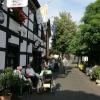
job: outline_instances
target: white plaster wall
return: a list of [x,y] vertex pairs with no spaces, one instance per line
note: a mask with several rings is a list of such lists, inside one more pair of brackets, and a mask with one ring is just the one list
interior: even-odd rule
[[26,37],[27,37],[27,29],[23,26],[21,26],[21,36]]
[[26,19],[24,23],[25,26],[27,26],[28,19]]
[[26,64],[26,55],[20,55],[20,66],[25,66]]
[[20,24],[17,23],[17,22],[10,18],[9,26],[9,30],[10,29],[18,33],[19,30],[20,32]]
[[31,10],[30,13],[29,17],[34,23],[34,15],[35,14],[31,13]]
[[41,39],[41,30],[38,30],[38,35]]
[[33,32],[33,24],[30,20],[29,22],[29,30],[30,28]]
[[32,44],[31,42],[29,46],[28,44],[28,53],[32,53]]
[[4,69],[5,67],[5,52],[1,51],[0,52],[0,69]]
[[0,47],[6,48],[4,47],[6,47],[6,33],[5,32],[0,30]]
[[37,40],[38,38],[34,33],[34,40]]
[[41,42],[41,39],[39,38],[36,39]]
[[20,44],[20,52],[26,52],[26,45],[27,45],[26,41],[22,41],[24,42]]
[[42,18],[40,9],[37,9],[36,12],[37,22],[38,24],[43,23],[43,18]]
[[24,14],[25,13],[28,17],[28,7],[23,7]]
[[11,38],[9,38],[8,42],[19,45],[19,38],[16,37],[11,35]]
[[33,40],[34,36],[33,38],[33,33],[30,31],[28,31],[28,38],[31,40]]

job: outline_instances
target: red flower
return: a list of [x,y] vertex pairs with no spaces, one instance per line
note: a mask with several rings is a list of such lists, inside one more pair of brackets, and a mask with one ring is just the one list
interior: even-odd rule
[[17,21],[19,21],[21,23],[26,22],[24,21],[28,18],[27,17],[24,12],[22,8],[12,8],[13,10],[13,15]]

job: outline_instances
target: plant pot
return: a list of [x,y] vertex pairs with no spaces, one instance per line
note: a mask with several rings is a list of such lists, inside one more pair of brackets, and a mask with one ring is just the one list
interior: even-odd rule
[[100,84],[100,80],[96,80],[96,84]]
[[0,100],[11,100],[12,94],[10,93],[7,95],[2,95],[0,96]]

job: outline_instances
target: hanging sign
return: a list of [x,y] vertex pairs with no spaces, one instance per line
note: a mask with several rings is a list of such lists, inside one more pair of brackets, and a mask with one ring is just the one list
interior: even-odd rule
[[26,7],[28,4],[28,0],[7,0],[7,6],[8,8],[17,7]]

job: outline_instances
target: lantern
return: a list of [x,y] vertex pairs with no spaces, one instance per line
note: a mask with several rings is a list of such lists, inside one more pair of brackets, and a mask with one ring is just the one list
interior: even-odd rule
[[0,10],[0,24],[3,24],[4,20],[4,17],[3,12],[4,11]]

